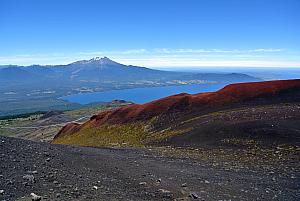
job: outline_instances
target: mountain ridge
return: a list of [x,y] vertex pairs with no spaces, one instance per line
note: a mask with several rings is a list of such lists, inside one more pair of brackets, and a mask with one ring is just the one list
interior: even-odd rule
[[281,80],[277,81],[255,82],[231,84],[216,92],[208,92],[196,94],[189,94],[183,93],[167,97],[144,104],[138,105],[138,104],[122,107],[116,110],[102,112],[97,115],[92,116],[89,121],[83,124],[68,124],[61,129],[59,133],[55,136],[54,140],[63,136],[76,134],[87,127],[95,128],[107,125],[125,125],[129,123],[144,122],[150,121],[154,118],[162,118],[161,124],[167,121],[163,120],[175,115],[175,119],[167,120],[171,122],[176,119],[176,115],[183,116],[192,113],[204,114],[212,111],[216,111],[221,108],[234,108],[247,105],[261,105],[274,103],[295,102],[300,102],[300,79],[294,80]]
[[89,63],[97,63],[101,65],[123,65],[119,63],[112,60],[105,56],[106,57],[95,57],[91,59],[87,60],[82,60],[76,61],[68,64],[66,65],[79,64],[84,64],[82,65]]
[[[105,82],[109,81],[132,82],[132,80],[149,81],[193,80],[203,80],[221,82],[238,82],[257,81],[261,80],[255,77],[240,73],[232,74],[222,74],[224,73],[216,74],[217,73],[212,74],[208,73],[204,74],[200,74],[179,72],[165,71],[130,65],[125,65],[112,60],[107,57],[99,58],[101,57],[95,57],[91,59],[75,61],[65,65],[32,65],[28,66],[6,65],[0,68],[0,82],[7,81],[11,78],[11,80],[17,80],[13,78],[14,72],[18,77],[18,82],[22,82],[24,77],[26,82],[38,82],[43,81],[46,79],[50,82],[56,81],[67,82],[77,82],[81,83],[82,81],[87,82]],[[26,79],[29,74],[36,76],[35,79]]]

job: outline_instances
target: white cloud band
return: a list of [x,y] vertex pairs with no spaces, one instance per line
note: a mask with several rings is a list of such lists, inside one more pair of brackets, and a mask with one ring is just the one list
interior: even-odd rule
[[0,56],[0,64],[6,65],[7,64],[27,65],[36,64],[48,65],[61,64],[67,64],[71,62],[98,56],[106,56],[121,63],[140,66],[153,67],[180,67],[225,66],[270,67],[300,67],[300,53],[291,52],[280,48],[267,48],[247,49],[243,50],[239,49],[181,49],[159,48],[155,49],[140,49],[95,51],[91,51],[72,53],[68,53],[34,54],[30,55],[26,54],[13,56]]

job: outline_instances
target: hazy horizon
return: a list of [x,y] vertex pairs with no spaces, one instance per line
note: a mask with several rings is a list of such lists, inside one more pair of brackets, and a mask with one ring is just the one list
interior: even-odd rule
[[[212,71],[216,70],[223,69],[229,70],[242,68],[247,69],[269,69],[267,70],[274,69],[296,69],[300,67],[300,66],[220,66],[208,66],[210,65],[204,66],[183,66],[185,65],[179,66],[162,66],[164,65],[158,66],[150,66],[145,63],[145,65],[137,65],[135,66],[141,67],[145,67],[153,69],[168,70],[180,71],[199,70],[205,70]],[[90,60],[96,57],[91,57],[93,58],[79,59],[66,62],[50,64],[44,63],[38,63],[24,64],[26,65],[12,63],[4,64],[0,64],[0,67],[7,66],[18,66],[25,67],[37,65],[44,66],[66,65],[79,61],[86,60]],[[110,59],[118,63],[126,65],[133,65],[133,64],[126,62],[124,64],[122,60],[117,60],[109,58]],[[100,58],[103,58],[107,56],[104,56]]]

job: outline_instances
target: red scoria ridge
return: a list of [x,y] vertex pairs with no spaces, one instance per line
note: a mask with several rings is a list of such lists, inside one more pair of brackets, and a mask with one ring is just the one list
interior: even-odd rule
[[167,97],[144,104],[136,104],[122,107],[118,109],[109,111],[102,112],[97,115],[92,116],[89,121],[82,125],[74,124],[68,124],[60,130],[60,132],[54,137],[58,137],[64,135],[71,134],[79,130],[82,126],[87,124],[95,126],[99,126],[106,123],[112,124],[116,124],[148,120],[158,115],[181,111],[198,110],[204,108],[227,105],[233,103],[242,102],[249,99],[267,95],[275,95],[283,91],[300,86],[300,78],[295,80],[281,80],[275,81],[255,82],[231,84],[215,92],[211,92],[192,94],[183,93]]

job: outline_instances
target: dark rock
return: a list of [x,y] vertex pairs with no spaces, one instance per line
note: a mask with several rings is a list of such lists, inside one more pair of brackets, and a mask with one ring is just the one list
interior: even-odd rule
[[200,198],[195,192],[191,192],[189,195],[189,197],[193,198],[194,199],[199,199]]

